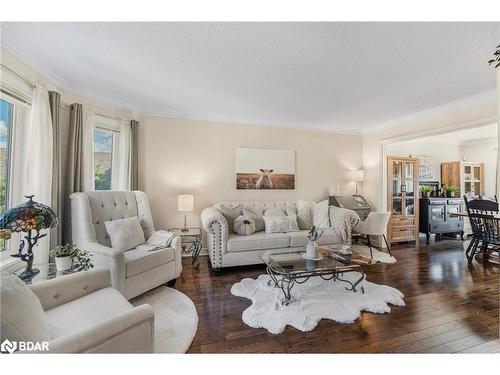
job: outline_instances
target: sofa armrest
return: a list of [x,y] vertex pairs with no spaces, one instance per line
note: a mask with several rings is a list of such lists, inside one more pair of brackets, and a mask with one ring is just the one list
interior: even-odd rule
[[111,274],[112,286],[123,294],[124,294],[125,284],[125,259],[123,251],[105,246],[95,242],[91,242],[79,246],[79,248],[87,250],[93,254],[92,259],[95,266],[105,268],[111,270]]
[[44,311],[69,302],[101,289],[111,286],[111,277],[110,270],[106,269],[94,269],[96,270],[78,272],[31,285],[30,288],[39,299]]
[[220,211],[213,207],[208,207],[202,211],[201,220],[204,228],[207,233],[207,239],[208,251],[212,266],[215,269],[220,269],[222,266],[222,255],[226,253],[229,229],[227,221]]
[[[99,322],[89,328],[66,335],[55,338],[49,342],[49,352],[58,353],[105,352],[133,353],[144,352],[152,353],[154,350],[154,311],[150,305],[145,304],[136,307],[131,310]],[[140,339],[130,338],[130,334],[126,335],[127,331],[137,328],[140,329],[141,335]],[[133,332],[135,337],[138,332]]]

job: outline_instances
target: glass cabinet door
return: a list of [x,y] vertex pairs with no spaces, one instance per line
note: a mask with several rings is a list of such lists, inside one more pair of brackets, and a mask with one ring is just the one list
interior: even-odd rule
[[391,210],[393,215],[399,215],[403,216],[410,215],[415,215],[416,208],[415,208],[417,192],[416,179],[416,164],[414,161],[392,160],[390,168],[392,189],[392,193],[390,197]]
[[431,204],[430,209],[431,222],[441,221],[445,221],[445,206],[443,205],[436,205],[432,206]]

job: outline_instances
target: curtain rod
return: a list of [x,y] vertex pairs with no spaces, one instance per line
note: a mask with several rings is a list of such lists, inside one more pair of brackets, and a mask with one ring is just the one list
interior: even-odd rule
[[1,66],[9,71],[13,74],[20,78],[21,79],[26,83],[32,87],[33,89],[34,87],[35,89],[36,85],[13,70],[6,66],[2,64],[0,64]]

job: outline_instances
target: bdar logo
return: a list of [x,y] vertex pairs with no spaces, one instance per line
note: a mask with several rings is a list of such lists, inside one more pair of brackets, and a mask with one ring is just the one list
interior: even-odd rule
[[17,348],[17,344],[18,343],[14,342],[9,341],[11,340],[5,339],[0,346],[0,351],[5,353],[6,352],[10,353],[12,354]]

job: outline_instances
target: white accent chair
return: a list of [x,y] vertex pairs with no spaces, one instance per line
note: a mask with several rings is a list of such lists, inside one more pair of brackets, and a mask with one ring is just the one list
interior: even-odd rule
[[388,250],[389,254],[392,256],[389,245],[386,238],[385,234],[387,230],[387,226],[390,218],[391,212],[370,212],[368,216],[365,221],[361,221],[357,226],[353,228],[354,230],[362,235],[366,235],[367,239],[367,244],[370,249],[371,258],[373,258],[372,245],[371,241],[370,236],[382,236],[384,240]]
[[[127,300],[163,284],[170,282],[171,287],[182,272],[181,241],[178,236],[173,239],[170,247],[154,251],[135,248],[127,251],[123,251],[111,247],[111,242],[105,227],[105,221],[114,220],[138,216],[146,240],[155,232],[149,204],[146,194],[139,191],[93,191],[81,193],[75,193],[70,196],[71,202],[71,210],[72,240],[75,245],[93,253],[94,265],[111,269],[113,287],[120,291]],[[159,231],[165,234],[166,238],[170,238],[171,234],[164,231]]]
[[151,306],[146,304],[134,307],[115,289],[111,285],[111,275],[109,269],[96,269],[85,272],[80,272],[33,284],[28,287],[16,276],[2,271],[1,278],[1,340],[18,341],[47,342],[49,353],[152,353],[154,349],[154,312]]

